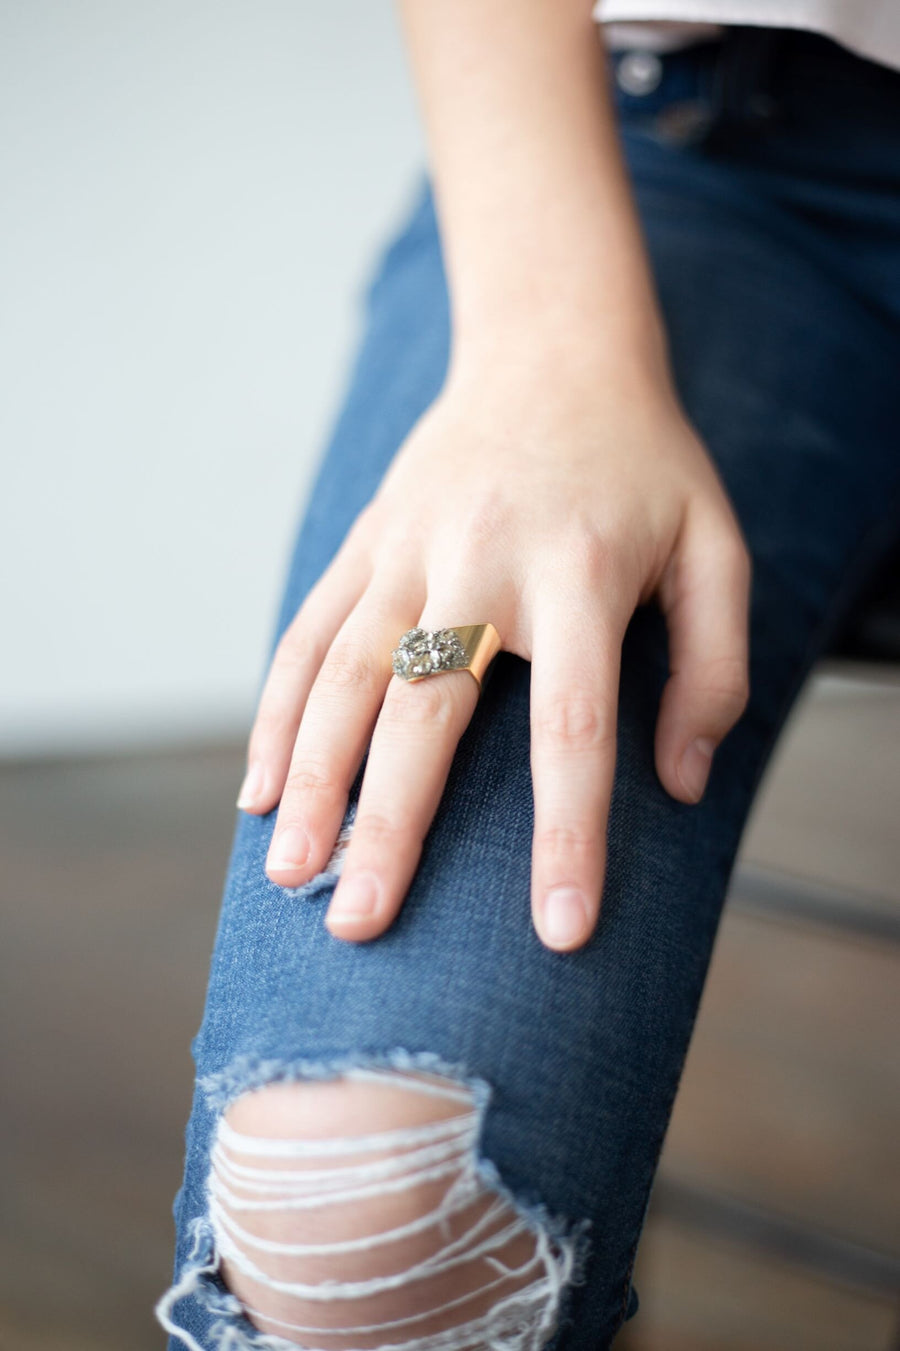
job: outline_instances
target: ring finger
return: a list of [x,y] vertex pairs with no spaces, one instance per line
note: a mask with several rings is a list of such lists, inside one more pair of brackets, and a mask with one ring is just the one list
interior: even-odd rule
[[[373,734],[352,833],[339,880],[325,919],[334,936],[360,941],[375,937],[390,926],[400,909],[420,859],[422,846],[445,787],[454,753],[478,701],[478,685],[470,671],[457,670],[410,682],[393,674]],[[430,630],[452,624],[485,621],[479,601],[467,601],[456,589],[451,600],[429,600],[417,626]]]

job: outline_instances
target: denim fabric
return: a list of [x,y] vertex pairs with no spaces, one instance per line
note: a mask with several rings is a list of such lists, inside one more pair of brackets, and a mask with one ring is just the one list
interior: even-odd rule
[[[275,1079],[329,1076],[354,1063],[446,1069],[477,1088],[484,1110],[479,1157],[523,1207],[578,1247],[581,1280],[568,1289],[552,1351],[603,1351],[638,1304],[631,1280],[635,1253],[743,827],[774,743],[811,667],[900,532],[900,76],[812,35],[734,28],[721,40],[662,57],[661,81],[645,95],[616,91],[624,145],[668,328],[675,375],[685,405],[714,459],[742,524],[753,558],[750,704],[717,751],[705,797],[696,807],[675,802],[656,777],[653,748],[658,702],[667,674],[667,630],[655,601],[636,610],[623,645],[616,768],[601,919],[586,947],[560,955],[542,946],[530,922],[529,882],[533,809],[529,761],[529,663],[502,651],[457,751],[443,797],[400,916],[384,936],[363,945],[336,940],[322,917],[337,877],[327,872],[302,889],[284,890],[266,879],[264,863],[275,817],[238,816],[202,1025],[193,1045],[199,1079],[187,1136],[186,1171],[176,1202],[176,1281],[201,1264],[214,1265],[204,1197],[211,1133],[222,1106],[245,1088]],[[399,446],[442,385],[448,358],[448,302],[430,183],[424,174],[399,232],[381,252],[364,296],[364,331],[346,395],[302,515],[272,646],[334,554]],[[282,1345],[257,1335],[212,1269],[174,1307],[174,1317],[202,1349]],[[346,822],[351,823],[364,766],[352,788]]]

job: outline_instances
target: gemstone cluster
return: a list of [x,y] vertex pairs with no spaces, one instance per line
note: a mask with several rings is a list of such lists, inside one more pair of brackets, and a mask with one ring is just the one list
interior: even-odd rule
[[392,670],[402,678],[408,680],[444,671],[462,668],[467,665],[467,653],[455,629],[447,628],[430,631],[416,627],[406,631],[392,653]]

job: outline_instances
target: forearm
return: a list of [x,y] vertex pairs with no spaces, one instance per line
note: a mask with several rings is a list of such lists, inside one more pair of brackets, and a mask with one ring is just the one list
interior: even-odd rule
[[620,360],[660,365],[664,348],[662,327],[640,229],[620,151],[602,41],[590,14],[590,0],[398,0],[430,151],[430,164],[451,296],[455,360],[475,350],[481,357],[501,351],[525,331],[550,347],[576,348],[586,338]]

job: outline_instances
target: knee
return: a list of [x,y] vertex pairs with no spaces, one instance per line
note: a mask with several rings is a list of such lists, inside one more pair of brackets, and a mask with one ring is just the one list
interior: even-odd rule
[[[224,1279],[259,1330],[322,1351],[373,1350],[390,1343],[416,1351],[422,1339],[442,1332],[447,1351],[496,1345],[504,1327],[518,1334],[514,1345],[535,1350],[545,1342],[552,1290],[547,1245],[510,1203],[483,1183],[474,1166],[478,1114],[469,1088],[436,1074],[352,1070],[339,1079],[272,1084],[235,1100],[220,1122],[210,1176],[211,1212]],[[533,1339],[518,1339],[526,1326],[534,1327]]]

